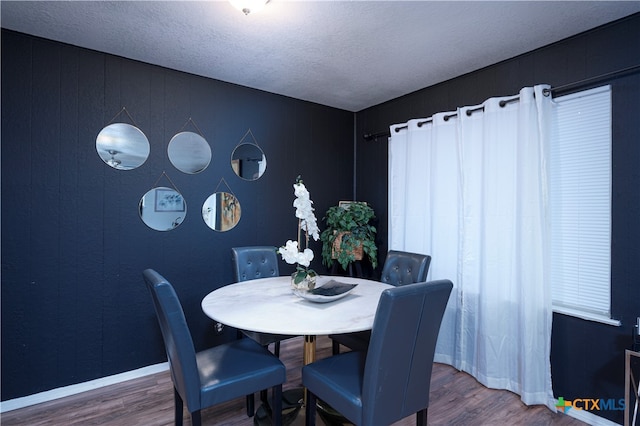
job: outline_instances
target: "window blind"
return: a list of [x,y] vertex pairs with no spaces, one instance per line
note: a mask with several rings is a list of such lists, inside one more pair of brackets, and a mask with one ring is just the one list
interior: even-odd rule
[[552,301],[555,307],[566,308],[590,315],[610,318],[611,248],[611,89],[609,85],[556,98],[552,123],[550,158],[551,261]]

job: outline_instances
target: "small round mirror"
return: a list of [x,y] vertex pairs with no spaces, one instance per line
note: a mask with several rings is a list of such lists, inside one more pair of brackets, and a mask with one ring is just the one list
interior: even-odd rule
[[243,179],[251,181],[259,179],[263,175],[266,170],[267,164],[266,157],[260,147],[254,144],[248,143],[239,144],[233,151],[231,158],[231,166],[236,175]]
[[156,187],[148,191],[141,199],[139,205],[139,213],[142,220],[146,225],[152,229],[159,231],[168,231],[176,228],[182,223],[186,215],[187,211],[186,203],[182,195],[174,189],[165,187]]
[[182,132],[175,135],[171,140],[168,146],[168,156],[172,164],[179,170],[188,174],[195,174],[205,170],[211,160],[211,150],[209,145],[205,139],[197,133],[189,132]]
[[225,232],[235,227],[239,221],[241,216],[241,207],[237,198],[232,194],[225,192],[216,192],[207,198],[203,205],[202,213],[203,219],[210,228],[216,231]]
[[149,141],[143,132],[136,127],[125,123],[114,123],[103,128],[98,135],[96,139],[96,149],[101,159],[108,165],[119,170],[129,170],[134,169],[140,166],[145,162],[149,155],[150,149]]

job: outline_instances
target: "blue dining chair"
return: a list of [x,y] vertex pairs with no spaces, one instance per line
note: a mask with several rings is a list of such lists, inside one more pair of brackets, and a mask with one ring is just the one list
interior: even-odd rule
[[384,290],[379,301],[372,330],[370,344],[366,353],[353,351],[329,357],[304,366],[302,370],[303,385],[307,388],[306,425],[315,426],[316,404],[319,398],[355,425],[388,425],[415,413],[417,426],[426,426],[431,376],[435,348],[443,315],[453,286],[449,279],[407,285]]
[[[380,281],[394,286],[398,286],[426,281],[432,256],[427,255],[402,251],[390,250],[388,252],[382,269]],[[345,346],[355,351],[366,351],[369,343],[371,331],[367,330],[361,332],[333,335],[328,336],[332,339],[332,351],[334,356],[340,352],[340,345]]]
[[284,364],[266,349],[251,339],[243,339],[224,344],[196,353],[182,307],[175,291],[171,284],[153,269],[146,269],[143,273],[144,280],[151,294],[164,342],[174,387],[175,425],[181,426],[183,422],[183,407],[185,403],[194,426],[201,425],[201,410],[212,406],[268,388],[272,389],[272,410],[271,417],[273,425],[282,425],[282,385],[286,380],[286,370]]
[[[243,282],[262,278],[279,277],[279,272],[277,248],[274,246],[245,246],[245,247],[232,247],[232,257],[234,273],[236,282]],[[261,345],[267,347],[273,343],[275,356],[279,358],[280,350],[280,341],[292,338],[297,336],[265,333],[256,332],[247,330],[238,330],[238,338],[245,336],[257,342]],[[255,411],[255,402],[253,394],[246,396],[246,407],[248,415],[252,415]],[[260,398],[263,403],[267,404],[267,393],[263,390],[260,394]]]
[[[277,248],[273,246],[248,246],[246,247],[236,247],[232,248],[234,270],[236,282],[240,282],[262,278],[275,277],[279,276]],[[262,333],[244,330],[239,330],[240,333],[256,341],[264,347],[274,343],[274,354],[279,357],[280,349],[280,341],[292,338],[297,336]]]

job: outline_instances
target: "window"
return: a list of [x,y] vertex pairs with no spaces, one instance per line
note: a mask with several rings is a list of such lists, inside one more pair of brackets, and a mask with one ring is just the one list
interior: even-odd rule
[[551,282],[554,311],[565,313],[587,319],[616,324],[620,324],[611,318],[610,302],[611,260],[611,86],[604,86],[554,99],[550,155],[551,260]]

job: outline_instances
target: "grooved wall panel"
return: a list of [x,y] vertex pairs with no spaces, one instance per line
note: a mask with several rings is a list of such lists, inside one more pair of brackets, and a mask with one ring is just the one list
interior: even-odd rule
[[[302,175],[310,191],[319,221],[328,207],[353,196],[353,117],[352,113],[13,32],[2,29],[2,338],[1,381],[3,401],[123,372],[167,360],[150,298],[141,276],[142,270],[151,266],[171,280],[181,298],[198,349],[236,337],[232,329],[216,335],[213,324],[200,310],[200,301],[209,291],[232,282],[231,250],[233,246],[267,244],[277,246],[297,237],[293,185],[297,175]],[[101,129],[114,121],[137,125],[150,141],[150,157],[140,168],[127,171],[111,169],[98,157],[94,140]],[[170,232],[153,231],[139,219],[138,200],[156,185],[178,188],[187,202],[187,215],[181,226]],[[186,130],[202,133],[213,151],[210,167],[195,176],[177,171],[167,157],[168,142],[176,133]],[[224,234],[207,228],[200,214],[204,200],[216,190],[233,192],[241,202],[242,216],[237,226]],[[256,182],[245,181],[234,175],[230,166],[231,152],[250,128],[269,161],[265,175]],[[317,255],[313,265],[322,274],[320,242],[311,245]],[[281,262],[281,273],[291,272],[291,266]]]

